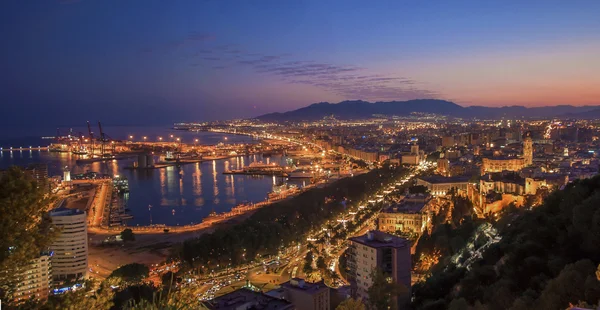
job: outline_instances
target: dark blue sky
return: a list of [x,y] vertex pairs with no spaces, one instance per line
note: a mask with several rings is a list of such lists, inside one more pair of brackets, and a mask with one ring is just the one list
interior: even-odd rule
[[42,124],[56,126],[70,126],[100,119],[109,124],[157,124],[183,120],[206,120],[253,116],[274,111],[283,111],[322,101],[335,102],[348,99],[379,100],[402,100],[416,98],[443,98],[465,105],[505,105],[600,104],[600,1],[355,1],[351,0],[329,1],[256,1],[196,0],[192,1],[50,0],[4,0],[0,5],[0,38],[4,41],[0,50],[0,97],[3,125]]

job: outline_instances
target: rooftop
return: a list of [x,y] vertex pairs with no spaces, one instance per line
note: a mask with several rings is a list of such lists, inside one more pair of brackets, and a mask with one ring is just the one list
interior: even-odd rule
[[294,309],[293,305],[287,301],[270,296],[244,288],[242,288],[216,298],[208,302],[208,309],[232,310],[243,309],[272,310],[279,310]]
[[322,281],[315,283],[306,283],[303,279],[297,278],[292,278],[291,280],[280,285],[282,288],[287,289],[293,290],[302,291],[308,294],[314,294],[318,293],[323,290],[329,288]]
[[385,209],[381,212],[386,213],[396,213],[413,214],[422,212],[427,203],[425,202],[402,202],[399,204],[393,205]]
[[372,231],[368,231],[365,235],[349,238],[349,240],[374,248],[383,248],[387,247],[400,248],[410,246],[410,242],[406,239],[389,234],[376,230]]
[[59,216],[70,216],[77,215],[85,213],[84,211],[77,209],[71,209],[64,207],[60,207],[50,211],[50,216],[54,217]]

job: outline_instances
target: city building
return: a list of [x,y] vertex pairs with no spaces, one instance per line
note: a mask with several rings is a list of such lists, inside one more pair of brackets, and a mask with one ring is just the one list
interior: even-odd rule
[[422,151],[419,151],[419,146],[415,144],[410,146],[412,147],[411,148],[410,153],[402,155],[402,164],[415,165],[419,165],[421,162],[424,156]]
[[388,207],[382,210],[378,216],[377,222],[379,231],[389,232],[393,233],[399,231],[406,233],[412,233],[421,234],[426,228],[430,218],[426,207],[431,198],[431,195],[417,194],[406,196],[399,204]]
[[516,173],[513,172],[509,173],[506,172],[502,173],[490,173],[485,175],[480,178],[480,189],[481,193],[486,194],[490,192],[504,193],[508,193],[518,195],[524,195],[526,186],[525,179],[520,176]]
[[417,178],[416,185],[421,185],[426,187],[433,196],[441,196],[445,195],[452,189],[466,192],[470,177],[468,176],[446,177],[435,175],[433,176]]
[[273,309],[282,310],[301,310],[300,308],[296,308],[292,303],[283,299],[267,295],[260,292],[256,292],[247,288],[242,288],[213,299],[206,303],[207,309],[218,310],[247,310],[251,309],[260,310],[269,310]]
[[454,141],[454,137],[452,136],[445,136],[443,137],[442,138],[442,147],[450,147],[454,146],[455,142]]
[[40,183],[46,183],[48,180],[48,165],[43,163],[35,163],[37,164],[32,164],[26,167],[24,171],[25,171],[25,174],[29,175],[34,179]]
[[525,135],[523,142],[523,154],[524,162],[525,166],[529,166],[533,164],[533,141],[531,137],[531,133],[528,131]]
[[482,175],[486,173],[493,172],[514,171],[518,171],[533,164],[533,141],[531,137],[531,133],[528,131],[523,140],[523,152],[522,157],[514,157],[500,156],[489,158],[483,158],[482,163],[482,170],[481,168]]
[[47,300],[52,282],[51,253],[45,253],[35,259],[28,265],[17,272],[20,272],[19,277],[19,282],[15,288],[14,297],[17,302],[29,299]]
[[411,281],[411,263],[410,242],[403,238],[392,235],[379,231],[371,231],[364,235],[350,238],[349,239],[350,244],[348,254],[348,262],[349,274],[353,279],[356,297],[368,300],[368,289],[373,284],[371,276],[374,269],[379,270],[390,277],[393,281],[406,287],[408,291],[407,296],[400,296],[398,302],[400,304],[405,303],[410,295]]
[[63,170],[63,182],[69,182],[71,181],[70,168],[68,166],[64,166],[66,167]]
[[86,277],[88,268],[88,254],[87,227],[86,212],[76,209],[68,209],[64,207],[60,207],[50,212],[50,216],[54,225],[60,230],[60,234],[52,244],[50,249],[55,253],[52,257],[52,276],[55,281],[70,280],[78,280]]
[[283,291],[283,298],[293,304],[296,309],[317,310],[330,310],[330,289],[322,281],[315,283],[307,283],[302,279],[294,278],[289,281],[281,284],[281,288]]
[[526,166],[525,162],[526,162],[524,158],[510,157],[496,157],[494,158],[483,158],[482,163],[482,174],[492,172],[514,171],[518,171],[522,169]]

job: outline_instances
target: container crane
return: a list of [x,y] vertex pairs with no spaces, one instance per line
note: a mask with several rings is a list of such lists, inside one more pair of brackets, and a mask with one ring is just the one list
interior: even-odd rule
[[91,145],[91,152],[92,158],[94,155],[94,136],[92,131],[91,126],[89,121],[87,121],[88,132],[89,134],[89,138]]
[[112,148],[111,148],[113,155],[115,151],[115,145],[111,138],[103,132],[102,127],[100,121],[98,121],[98,124],[100,132],[101,148],[101,152],[102,156],[109,155],[104,153],[106,153],[106,145],[105,147],[106,142],[112,141]]

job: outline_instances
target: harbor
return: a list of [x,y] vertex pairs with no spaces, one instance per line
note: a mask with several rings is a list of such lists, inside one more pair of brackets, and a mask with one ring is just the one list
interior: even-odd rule
[[98,214],[91,227],[152,227],[156,226],[181,227],[210,224],[216,221],[227,221],[236,216],[250,212],[270,203],[296,194],[312,184],[332,176],[332,170],[324,168],[320,163],[321,154],[298,148],[296,143],[263,138],[259,140],[256,136],[213,132],[187,132],[167,130],[158,131],[154,134],[132,134],[109,127],[101,129],[100,135],[90,128],[87,134],[82,134],[81,129],[71,129],[66,136],[57,132],[56,136],[43,139],[40,143],[49,142],[49,147],[23,152],[10,152],[8,156],[0,156],[0,161],[5,167],[12,164],[23,165],[40,162],[47,163],[49,176],[62,175],[66,168],[74,178],[74,182],[90,181],[94,184],[121,178],[127,181],[128,192],[123,193],[113,184],[98,187],[95,194],[103,196],[100,204],[88,207],[91,213]]

